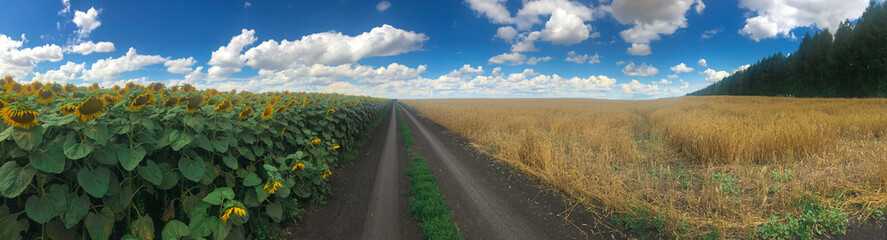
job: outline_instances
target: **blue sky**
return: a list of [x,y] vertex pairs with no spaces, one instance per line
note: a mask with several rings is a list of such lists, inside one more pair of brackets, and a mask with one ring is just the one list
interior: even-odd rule
[[801,36],[814,29],[835,26],[842,20],[859,18],[869,0],[836,1],[826,0],[792,1],[747,0],[722,1],[702,0],[582,0],[348,1],[286,1],[264,0],[240,1],[2,1],[0,9],[0,75],[11,75],[21,82],[33,81],[81,84],[122,85],[127,81],[177,84],[190,83],[200,87],[257,91],[307,91],[334,92],[396,98],[489,97],[579,97],[625,99],[644,99],[680,96],[713,83],[746,65],[778,52],[788,53],[796,50]]

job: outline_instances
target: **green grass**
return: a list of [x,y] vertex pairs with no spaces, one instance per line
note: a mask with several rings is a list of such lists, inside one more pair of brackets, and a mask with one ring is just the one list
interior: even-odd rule
[[459,231],[455,224],[452,214],[448,209],[443,197],[439,190],[437,181],[432,172],[419,153],[412,150],[414,143],[413,137],[409,128],[404,122],[402,118],[402,111],[398,108],[398,122],[402,135],[401,139],[408,154],[412,156],[412,167],[406,171],[410,177],[410,185],[412,196],[409,203],[409,211],[420,223],[424,235],[426,239],[462,239]]

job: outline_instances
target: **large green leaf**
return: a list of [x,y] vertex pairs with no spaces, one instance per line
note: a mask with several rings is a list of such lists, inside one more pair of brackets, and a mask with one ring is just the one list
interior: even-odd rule
[[200,158],[196,158],[193,160],[191,160],[186,157],[182,157],[178,162],[178,166],[179,170],[185,178],[194,182],[199,182],[203,176],[205,170],[205,166],[204,162]]
[[89,125],[83,129],[83,133],[88,137],[94,140],[99,145],[104,145],[109,141],[110,135],[108,129],[106,125],[102,123],[96,123],[98,124]]
[[12,136],[19,147],[27,151],[30,151],[42,143],[43,137],[44,128],[39,125],[26,130],[22,129],[16,128]]
[[213,192],[209,193],[206,197],[203,198],[203,201],[209,203],[213,205],[221,205],[225,199],[229,200],[234,198],[234,193],[232,189],[227,187],[223,187],[219,188],[216,188]]
[[109,185],[110,177],[110,172],[108,168],[103,166],[99,166],[91,170],[86,167],[80,169],[77,174],[77,178],[78,182],[83,189],[90,195],[96,198],[102,198],[105,194],[108,189]]
[[0,238],[4,239],[13,240],[17,240],[22,239],[21,232],[23,231],[18,223],[17,216],[19,215],[14,214],[10,214],[5,216],[0,217]]
[[261,183],[261,179],[254,173],[250,173],[244,178],[243,182],[244,186],[251,187],[251,186],[255,186]]
[[15,127],[11,126],[8,126],[4,131],[0,132],[0,142],[4,141],[10,137],[11,137],[15,130]]
[[183,122],[197,132],[201,132],[203,129],[204,125],[203,118],[199,115],[194,114],[190,115],[187,115],[183,118]]
[[173,170],[171,166],[167,163],[157,164],[160,168],[163,175],[163,182],[157,187],[163,190],[168,190],[175,186],[179,183],[179,179],[181,178],[179,173]]
[[163,174],[159,166],[155,162],[151,160],[147,160],[145,166],[139,166],[137,169],[138,174],[144,179],[150,182],[155,185],[161,185],[163,181]]
[[182,222],[178,220],[172,220],[165,225],[162,231],[162,239],[166,240],[169,239],[180,239],[181,237],[188,236],[190,232],[187,225]]
[[280,203],[275,201],[274,203],[266,205],[266,212],[271,219],[275,222],[279,222],[284,219],[283,218],[283,212],[282,207]]
[[131,171],[136,168],[139,164],[144,158],[146,154],[146,150],[142,146],[138,146],[134,148],[131,148],[124,144],[117,150],[117,158],[120,162],[121,166],[127,171]]
[[65,213],[62,217],[62,222],[64,223],[65,227],[69,229],[77,225],[87,214],[90,207],[90,202],[89,198],[85,193],[78,197],[74,194],[69,194],[67,201],[67,208]]
[[50,239],[55,240],[76,240],[75,236],[80,234],[72,230],[67,229],[64,225],[60,220],[53,220],[48,223],[45,227],[46,233]]
[[127,185],[120,187],[120,192],[112,196],[105,196],[104,201],[105,205],[109,207],[113,212],[117,213],[121,212],[125,210],[129,207],[133,197],[133,191],[132,186]]
[[27,216],[39,224],[44,224],[56,216],[55,212],[53,210],[49,199],[45,197],[43,198],[39,198],[35,195],[31,195],[27,200],[25,204]]
[[112,166],[116,166],[119,163],[117,159],[116,147],[113,147],[110,143],[104,147],[102,147],[95,149],[90,157],[100,163]]
[[31,152],[29,158],[31,165],[35,168],[44,172],[53,173],[60,173],[64,170],[66,158],[62,150],[61,146],[57,145],[51,145],[44,149],[36,149]]
[[95,213],[91,212],[85,217],[84,222],[85,226],[91,238],[95,240],[98,239],[105,240],[109,239],[113,229],[114,223],[114,213],[108,208],[103,208],[100,213]]
[[77,142],[76,137],[70,136],[66,140],[64,144],[64,149],[65,155],[69,158],[74,160],[83,158],[89,154],[94,150],[94,146],[91,140],[84,140],[81,142]]
[[18,167],[18,164],[14,161],[8,161],[0,167],[0,194],[8,198],[14,198],[18,196],[26,189],[33,179],[36,171],[34,168],[29,165],[24,167]]
[[183,148],[189,144],[194,140],[194,137],[189,133],[185,133],[177,130],[173,130],[170,134],[169,139],[170,146],[172,147],[172,150],[177,151],[181,150]]
[[222,158],[223,163],[230,168],[234,170],[237,170],[239,166],[238,165],[236,158],[230,155],[227,155]]
[[49,192],[43,196],[49,200],[52,209],[54,213],[58,216],[63,216],[67,210],[68,200],[69,193],[66,185],[57,184],[53,184],[50,188]]
[[152,218],[148,215],[140,217],[136,220],[131,223],[130,229],[132,234],[142,240],[147,240],[154,239],[154,227]]
[[217,221],[217,225],[213,230],[213,238],[216,239],[227,239],[232,227],[232,224],[224,221]]

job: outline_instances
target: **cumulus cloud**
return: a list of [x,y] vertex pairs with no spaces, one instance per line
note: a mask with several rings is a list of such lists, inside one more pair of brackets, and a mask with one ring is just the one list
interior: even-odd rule
[[724,29],[718,28],[716,29],[708,30],[704,32],[701,36],[702,39],[708,39],[721,32]]
[[256,31],[252,30],[242,29],[242,33],[232,38],[226,46],[221,47],[212,53],[211,58],[208,64],[212,66],[208,71],[208,77],[214,79],[218,79],[227,77],[236,72],[240,72],[247,58],[241,54],[244,48],[257,40],[257,39],[254,35]]
[[246,51],[244,55],[247,65],[254,68],[276,70],[285,68],[292,65],[309,65],[318,64],[335,65],[356,63],[359,59],[378,56],[392,56],[421,49],[423,43],[429,39],[425,34],[402,30],[389,25],[384,25],[355,36],[349,36],[336,32],[317,33],[305,36],[299,40],[291,41],[283,40],[279,42],[272,40],[266,41]]
[[46,61],[57,62],[63,60],[63,49],[57,45],[51,44],[30,48],[19,49],[23,46],[24,40],[16,41],[5,35],[0,34],[0,74],[7,75],[19,80],[23,79],[32,73],[33,69],[38,63]]
[[244,3],[243,7],[246,8],[250,7],[252,5],[251,2],[247,1],[245,2]]
[[258,78],[260,79],[262,85],[273,86],[282,86],[308,84],[311,85],[326,85],[342,79],[353,79],[359,83],[370,84],[379,84],[394,81],[404,80],[416,78],[427,69],[427,65],[420,65],[416,68],[412,68],[396,63],[386,66],[375,68],[370,66],[346,64],[334,66],[320,64],[308,65],[302,65],[278,71],[264,70],[260,70]]
[[659,70],[651,65],[644,63],[640,65],[636,65],[632,63],[627,64],[622,71],[625,75],[630,76],[652,76],[658,74]]
[[541,37],[541,34],[538,30],[533,32],[525,33],[518,35],[516,42],[512,45],[511,50],[513,52],[529,52],[538,51],[535,47],[535,41]]
[[561,0],[536,0],[534,1],[525,1],[522,8],[517,12],[514,21],[518,28],[522,30],[528,30],[535,25],[541,23],[540,16],[554,15],[557,11],[562,11],[568,15],[577,17],[582,21],[589,21],[593,20],[593,14],[595,10],[577,1]]
[[591,25],[586,25],[580,17],[574,14],[569,13],[562,9],[556,9],[549,20],[545,25],[545,27],[541,32],[542,39],[556,44],[567,45],[567,46],[581,42],[589,38],[589,36],[591,29]]
[[692,72],[694,69],[690,67],[688,67],[683,63],[681,63],[677,65],[670,68],[670,70],[671,70],[676,73],[681,73]]
[[660,1],[613,1],[611,5],[602,6],[601,9],[608,12],[621,24],[632,24],[632,27],[621,32],[620,35],[625,41],[633,44],[628,53],[636,55],[645,55],[650,53],[649,43],[655,40],[659,40],[661,35],[672,35],[678,28],[683,28],[687,26],[686,12],[695,4],[697,12],[701,13],[704,8],[698,5],[704,4],[700,0],[664,0]]
[[495,36],[495,37],[500,38],[504,40],[508,43],[512,43],[517,35],[517,30],[510,26],[499,27]]
[[666,76],[670,79],[675,79],[679,78],[679,75],[677,74],[670,74],[672,75],[668,75]]
[[187,74],[193,71],[192,66],[197,63],[192,56],[188,58],[183,58],[172,60],[166,61],[163,65],[167,67],[167,72],[178,74]]
[[596,53],[592,56],[587,55],[589,54],[578,55],[575,51],[571,51],[566,55],[568,55],[565,61],[572,62],[580,64],[587,63],[591,64],[600,63],[600,56]]
[[740,0],[739,6],[753,12],[752,17],[746,18],[746,24],[739,32],[756,41],[779,36],[792,38],[791,30],[798,27],[815,26],[822,29],[827,28],[835,30],[841,22],[847,19],[855,19],[860,16],[868,5],[869,0],[852,0],[836,1],[828,0],[794,1],[748,0]]
[[527,56],[517,52],[511,53],[504,53],[493,57],[488,60],[488,64],[496,64],[519,65],[526,64],[530,65],[534,65],[540,62],[546,62],[551,60],[551,56],[541,57],[527,57]]
[[699,59],[697,62],[698,65],[702,67],[708,67],[707,62],[705,59]]
[[637,56],[644,56],[648,55],[652,53],[650,46],[647,44],[636,43],[632,43],[631,47],[627,49],[627,53]]
[[72,21],[78,28],[77,33],[79,38],[86,38],[90,33],[101,25],[101,23],[98,18],[99,11],[92,7],[85,12],[79,11],[75,11],[75,15]]
[[71,5],[70,4],[70,0],[62,0],[62,5],[63,3],[64,8],[58,12],[58,15],[61,15],[66,14],[70,12]]
[[649,84],[643,84],[637,80],[633,80],[625,84],[619,84],[620,87],[625,94],[632,95],[643,95],[651,97],[657,97],[676,96],[685,94],[688,84],[681,80],[681,82],[685,84],[679,87],[664,86],[673,83],[665,79],[658,81],[654,81]]
[[380,1],[376,6],[377,11],[382,12],[383,12],[389,8],[390,6],[391,8],[391,3],[387,1]]
[[121,73],[139,70],[145,66],[157,64],[166,62],[169,59],[155,55],[139,55],[134,48],[130,48],[125,55],[118,58],[113,58],[101,59],[92,64],[89,70],[84,70],[82,78],[87,81],[100,82],[110,82],[115,80],[119,77]]
[[65,52],[69,52],[78,53],[84,55],[88,55],[97,52],[105,53],[106,52],[112,52],[116,50],[115,45],[110,42],[100,42],[96,43],[91,41],[87,41],[76,45],[69,46],[65,48]]
[[498,24],[506,24],[513,23],[514,19],[512,18],[510,12],[506,8],[504,4],[507,0],[466,0],[470,8],[475,11],[486,16],[492,22]]
[[732,73],[740,72],[738,71],[743,71],[747,69],[751,66],[750,64],[746,64],[741,66],[740,66],[732,71],[734,72]]
[[64,65],[60,66],[59,70],[50,70],[44,73],[36,73],[32,80],[37,81],[48,83],[55,83],[64,84],[72,80],[77,79],[79,74],[83,72],[85,68],[85,63],[77,64],[69,61]]
[[708,82],[716,82],[721,80],[726,77],[730,76],[730,74],[724,71],[717,71],[709,68],[702,72],[700,73],[704,76],[704,80]]

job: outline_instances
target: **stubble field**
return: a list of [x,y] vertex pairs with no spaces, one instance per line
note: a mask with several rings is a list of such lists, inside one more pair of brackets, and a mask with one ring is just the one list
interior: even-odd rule
[[596,210],[613,226],[646,237],[703,238],[790,237],[810,238],[815,234],[841,235],[851,224],[884,219],[887,203],[887,99],[808,99],[753,97],[682,97],[670,99],[641,101],[575,99],[469,99],[401,100],[425,117],[470,140],[475,147],[540,179],[550,187],[568,195],[582,205]]

